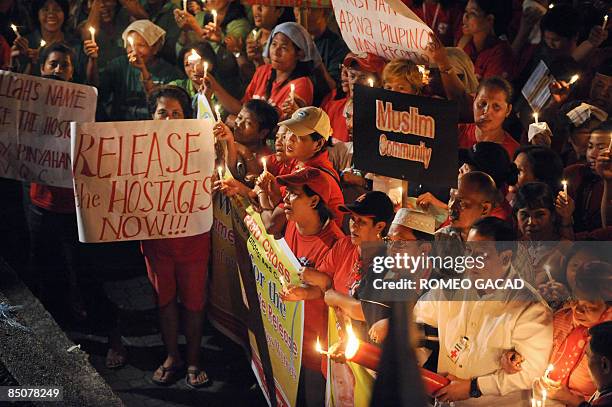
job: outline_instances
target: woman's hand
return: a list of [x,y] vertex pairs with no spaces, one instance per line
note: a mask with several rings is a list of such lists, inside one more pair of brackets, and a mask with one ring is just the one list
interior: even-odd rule
[[147,69],[144,60],[133,50],[128,53],[128,60],[130,64],[131,65],[142,72],[146,71]]
[[221,28],[218,24],[216,26],[213,22],[209,22],[203,29],[203,38],[209,41],[214,42],[220,42],[222,37],[222,33]]
[[558,214],[562,219],[564,224],[571,223],[573,213],[575,209],[575,204],[573,199],[563,191],[559,191],[555,203],[555,209]]
[[99,46],[94,41],[90,40],[84,40],[83,45],[84,43],[84,51],[87,57],[93,59],[97,59],[99,55]]
[[554,281],[547,281],[541,284],[537,287],[540,294],[548,304],[559,305],[564,303],[570,296],[568,288],[563,284],[559,282],[552,280]]
[[320,273],[317,270],[312,267],[302,267],[299,272],[298,274],[301,281],[306,284],[312,285],[316,285],[317,278]]
[[419,195],[416,200],[416,204],[423,209],[427,209],[431,206],[443,209],[448,209],[448,205],[441,201],[437,199],[434,195],[427,191],[426,193]]
[[471,381],[469,380],[460,379],[453,375],[449,374],[445,376],[450,380],[449,384],[435,392],[433,395],[437,400],[444,402],[448,402],[465,400],[470,397],[470,389]]
[[559,382],[556,382],[546,378],[541,377],[537,380],[536,385],[541,389],[546,389],[548,398],[556,400],[568,405],[577,405],[584,401],[584,399],[574,394],[570,391],[568,387]]
[[373,324],[368,332],[370,339],[375,343],[382,344],[388,333],[389,327],[389,319],[385,318],[380,320]]
[[281,110],[283,118],[290,118],[293,113],[301,107],[302,107],[306,104],[297,97],[288,96],[284,101],[281,106]]
[[549,91],[550,91],[553,99],[556,104],[562,104],[566,102],[569,96],[570,90],[570,86],[567,82],[563,81],[553,81],[549,87]]
[[502,353],[500,362],[502,368],[506,373],[510,374],[514,374],[522,371],[521,365],[524,361],[522,355],[515,350],[507,350]]
[[227,179],[215,181],[213,185],[213,191],[217,191],[221,192],[227,196],[232,197],[230,196],[240,195],[247,196],[250,189],[239,181],[234,178],[225,178]]
[[306,299],[307,295],[306,290],[302,287],[290,284],[282,288],[281,292],[279,293],[282,300],[285,301],[300,301]]
[[213,134],[216,140],[219,141],[225,140],[229,143],[234,143],[234,137],[232,132],[230,128],[224,123],[220,121],[217,121],[213,128]]
[[448,57],[447,51],[445,47],[439,38],[432,32],[429,35],[429,42],[426,48],[426,52],[431,56],[432,60],[436,63],[440,70],[448,70],[451,66],[450,61]]
[[188,12],[179,9],[175,9],[173,13],[176,22],[179,28],[184,31],[195,31],[200,26],[194,16]]

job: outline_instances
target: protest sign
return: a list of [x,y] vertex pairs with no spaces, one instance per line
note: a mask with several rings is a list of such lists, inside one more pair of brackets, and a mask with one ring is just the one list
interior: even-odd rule
[[0,70],[0,177],[33,182],[60,187],[72,188],[72,180],[70,157],[70,121],[94,121],[97,101],[97,90],[93,87],[67,82],[47,79]]
[[[275,240],[273,236],[267,234],[259,214],[249,207],[244,222],[250,234],[247,246],[252,265],[266,337],[275,382],[277,405],[282,406],[296,406],[299,376],[301,366],[304,310],[303,301],[293,302],[282,302],[279,294],[283,286],[289,283],[301,284],[297,274],[300,264],[283,239]],[[264,379],[263,368],[253,333],[249,331],[252,353],[252,367],[266,398],[270,401],[270,395]]]
[[358,54],[366,52],[378,55],[388,60],[399,58],[407,58],[417,63],[424,64],[428,63],[429,58],[425,51],[430,41],[431,29],[424,23],[404,4],[399,0],[333,0],[332,3],[337,23],[343,37],[351,51]]
[[101,242],[186,237],[210,231],[212,220],[212,181],[214,162],[212,120],[151,120],[147,121],[96,123],[71,123],[71,146],[79,239],[83,242]]
[[458,154],[457,129],[458,111],[455,103],[437,99],[403,94],[382,89],[356,85],[354,100],[354,166],[360,170],[420,183],[430,183],[442,186],[455,186],[457,181],[457,158]]

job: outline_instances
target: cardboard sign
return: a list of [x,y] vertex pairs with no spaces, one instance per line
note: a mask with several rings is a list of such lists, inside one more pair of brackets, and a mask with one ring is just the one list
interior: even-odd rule
[[148,121],[93,123],[72,123],[72,156],[79,237],[80,242],[101,242],[185,237],[203,233],[210,230],[212,223],[212,181],[214,162],[214,144],[212,132],[213,120],[152,120]]
[[[283,285],[290,283],[299,285],[300,281],[297,274],[300,264],[283,239],[275,240],[273,236],[267,234],[260,215],[249,206],[244,222],[250,233],[247,245],[252,264],[260,306],[275,382],[277,406],[296,406],[298,386],[302,355],[304,309],[303,301],[293,302],[283,302],[279,295]],[[270,405],[270,399],[263,372],[263,368],[253,333],[249,331],[252,355],[252,367],[262,390]]]
[[378,55],[388,60],[399,58],[407,58],[419,64],[428,64],[429,58],[425,51],[430,41],[431,29],[424,23],[404,4],[399,0],[333,0],[332,3],[337,23],[344,39],[351,51],[358,54],[366,52]]
[[33,182],[60,187],[72,188],[72,179],[70,157],[70,121],[94,121],[97,101],[97,90],[93,87],[67,82],[47,79],[0,70],[0,177]]
[[456,103],[425,97],[408,95],[377,88],[356,85],[355,89],[354,110],[354,166],[360,170],[419,183],[428,183],[443,186],[456,186],[457,178],[458,142],[457,127],[458,113]]

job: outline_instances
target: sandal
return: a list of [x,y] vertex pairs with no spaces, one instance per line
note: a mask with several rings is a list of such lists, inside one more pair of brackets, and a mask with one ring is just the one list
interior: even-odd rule
[[[187,369],[187,374],[185,377],[185,382],[186,386],[192,389],[197,389],[202,387],[208,384],[210,380],[205,371],[195,367],[191,367]],[[203,374],[205,379],[204,381],[197,383],[192,382],[190,379],[190,375],[194,375],[197,379],[201,374]]]
[[[172,366],[167,368],[162,365],[159,366],[151,378],[152,382],[158,385],[166,386],[175,383],[180,375],[184,368],[183,364],[176,366]],[[156,375],[160,377],[160,379],[156,379]]]

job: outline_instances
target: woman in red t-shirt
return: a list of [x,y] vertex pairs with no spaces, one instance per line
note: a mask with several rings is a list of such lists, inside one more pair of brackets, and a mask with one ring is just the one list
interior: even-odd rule
[[473,103],[473,107],[474,123],[466,124],[459,124],[459,148],[469,149],[478,142],[485,141],[495,142],[501,144],[506,150],[511,158],[514,156],[514,151],[519,147],[519,143],[513,139],[511,135],[504,130],[502,126],[505,120],[510,114],[512,110],[512,106],[511,102],[513,92],[512,87],[506,80],[498,77],[494,77],[482,81],[478,88],[476,97]]
[[[328,179],[321,170],[313,168],[303,168],[291,174],[278,177],[277,181],[288,189],[284,199],[284,214],[287,220],[285,229],[274,233],[276,238],[284,237],[289,248],[304,267],[317,267],[336,241],[344,236],[341,230],[331,219],[332,215],[328,206],[331,195],[331,186]],[[304,301],[304,325],[302,363],[303,368],[300,373],[300,386],[304,386],[309,399],[319,399],[311,405],[324,405],[325,393],[325,382],[321,369],[322,357],[314,348],[318,337],[324,344],[327,340],[327,309],[323,301],[323,291],[316,285],[307,285],[303,286],[289,285],[282,288],[281,297],[283,301]],[[261,216],[267,230],[270,234],[272,217],[270,211],[263,211]]]
[[475,66],[475,72],[479,80],[493,76],[499,76],[510,79],[513,77],[514,58],[511,46],[507,41],[498,39],[499,35],[504,33],[506,28],[504,20],[507,16],[505,12],[503,3],[498,0],[470,0],[467,4],[464,12],[462,30],[464,36],[469,39],[463,46],[463,50],[470,56]]
[[321,57],[307,31],[297,23],[289,22],[276,26],[269,37],[263,56],[270,59],[270,63],[258,67],[241,100],[234,98],[211,76],[207,76],[206,83],[213,91],[224,108],[231,114],[238,114],[243,103],[253,98],[264,99],[277,108],[282,118],[288,118],[299,106],[307,106],[312,104],[314,88],[309,76],[313,72],[313,68],[321,64]]
[[413,2],[411,9],[422,21],[430,27],[437,36],[441,39],[445,46],[454,46],[454,34],[457,24],[460,24],[462,14],[460,9],[454,5],[452,1],[444,0],[418,0]]

